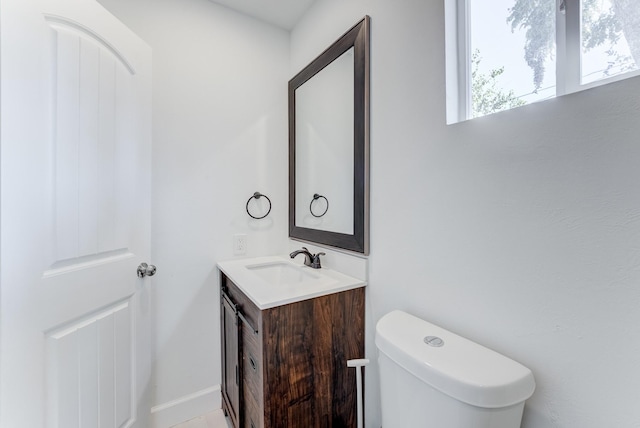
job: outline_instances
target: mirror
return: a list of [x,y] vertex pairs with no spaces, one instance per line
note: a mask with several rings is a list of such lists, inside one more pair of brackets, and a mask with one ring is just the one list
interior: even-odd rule
[[290,238],[327,245],[368,255],[369,249],[368,213],[369,209],[369,38],[370,17],[366,16],[300,72],[289,81],[289,234]]

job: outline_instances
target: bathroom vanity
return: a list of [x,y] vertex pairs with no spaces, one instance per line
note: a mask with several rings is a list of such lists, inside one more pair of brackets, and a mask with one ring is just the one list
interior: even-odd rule
[[261,258],[248,261],[219,262],[221,276],[222,390],[223,408],[235,428],[270,428],[355,427],[357,422],[356,381],[355,369],[347,367],[347,360],[364,358],[364,314],[365,282],[325,269],[313,269],[275,258]]

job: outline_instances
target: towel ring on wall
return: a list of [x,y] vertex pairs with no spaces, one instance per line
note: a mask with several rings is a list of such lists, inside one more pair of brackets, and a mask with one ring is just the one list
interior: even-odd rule
[[[327,198],[324,196],[317,193],[313,195],[313,199],[311,200],[309,208],[311,213],[314,217],[319,218],[323,216],[327,213],[329,207],[329,203]],[[326,207],[323,213],[318,215],[313,211],[313,203],[320,198],[324,199],[326,203]]]
[[[272,206],[270,199],[265,195],[258,192],[255,192],[248,200],[246,204],[246,208],[247,214],[251,217],[255,219],[262,219],[268,216],[271,210]],[[249,209],[249,203],[250,203],[252,199],[259,199],[262,197],[266,198],[269,204],[269,208],[267,212],[267,213],[262,216],[256,216],[252,215]]]

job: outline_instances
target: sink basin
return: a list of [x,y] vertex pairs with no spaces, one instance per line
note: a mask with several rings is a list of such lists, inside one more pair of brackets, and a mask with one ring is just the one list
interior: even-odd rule
[[345,275],[329,268],[313,269],[287,257],[270,256],[245,259],[240,259],[218,262],[218,268],[251,299],[259,309],[265,309],[312,298],[366,286],[365,281]]
[[275,262],[251,265],[246,265],[247,269],[257,275],[269,284],[276,286],[301,284],[306,281],[311,281],[320,279],[320,277],[303,268],[287,262],[279,261]]

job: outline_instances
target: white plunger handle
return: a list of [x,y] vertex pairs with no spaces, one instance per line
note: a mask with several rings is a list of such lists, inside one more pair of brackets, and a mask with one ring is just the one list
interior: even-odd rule
[[370,363],[368,359],[354,359],[347,361],[347,366],[356,368],[357,399],[357,414],[358,428],[363,428],[363,411],[362,388],[362,367]]

